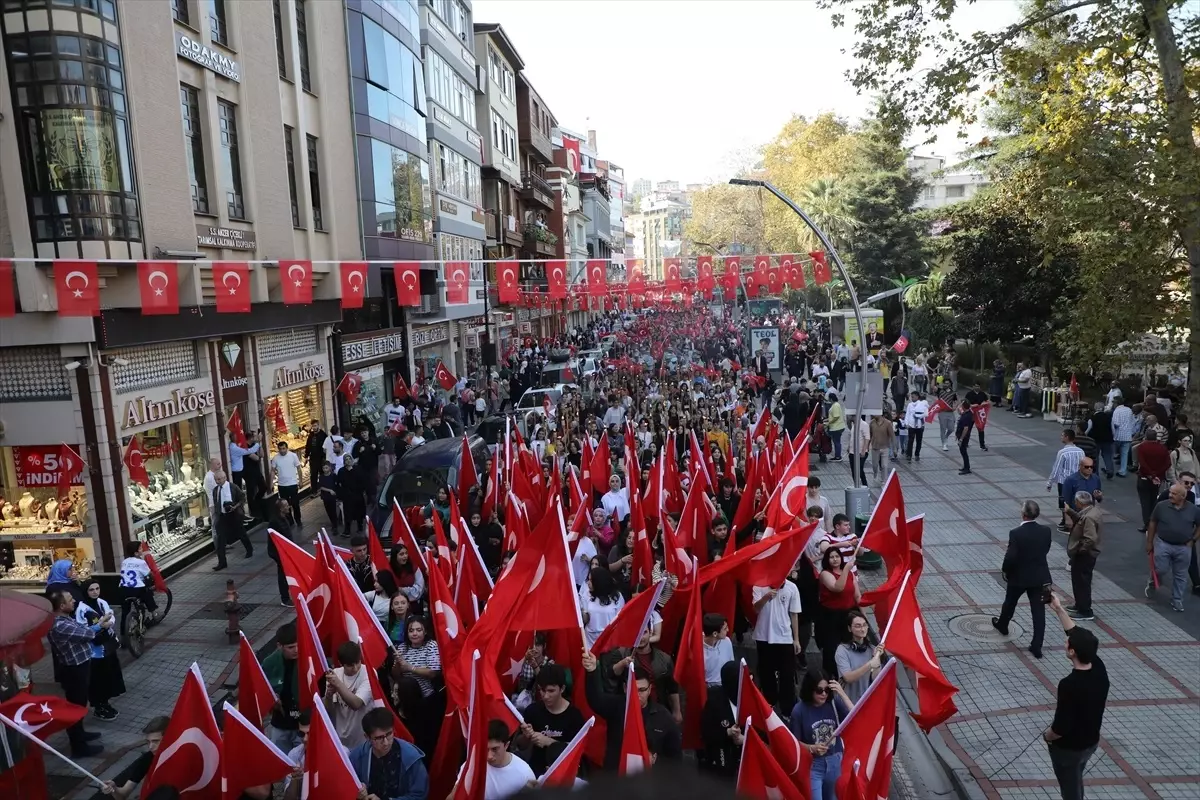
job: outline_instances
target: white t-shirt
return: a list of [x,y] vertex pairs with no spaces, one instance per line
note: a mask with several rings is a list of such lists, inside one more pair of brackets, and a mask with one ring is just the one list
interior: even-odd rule
[[[791,644],[793,640],[790,614],[801,614],[801,600],[796,586],[790,581],[785,581],[782,588],[778,590],[776,596],[764,604],[759,610],[754,629],[754,640],[775,644]],[[771,587],[754,586],[752,592],[752,601],[756,603],[769,593]]]
[[278,454],[270,460],[277,477],[278,486],[297,486],[299,482],[299,472],[300,464],[298,456],[294,452],[289,450],[286,454]]
[[327,436],[323,444],[323,448],[326,461],[332,461],[333,459],[334,444],[337,442],[343,442],[343,449],[345,446],[345,440],[340,434]]
[[815,499],[809,495],[806,495],[805,502],[805,511],[808,507],[815,506],[819,506],[822,510],[823,515],[818,527],[827,531],[832,531],[833,527],[832,519],[833,515],[830,502],[824,495],[820,495]]
[[589,617],[584,629],[586,646],[590,649],[603,631],[618,615],[624,604],[623,598],[619,595],[617,601],[604,604],[589,595],[587,603],[581,610]]
[[122,562],[120,568],[120,584],[122,588],[140,588],[146,586],[146,579],[151,573],[146,561],[140,558],[125,558]]
[[590,537],[582,536],[579,542],[572,563],[573,575],[576,587],[585,586],[591,568],[590,562],[597,554],[595,544]]
[[1016,382],[1019,387],[1024,388],[1029,388],[1032,378],[1032,371],[1027,368],[1019,372],[1016,377]]
[[614,517],[619,520],[624,520],[630,515],[630,507],[628,497],[628,488],[623,488],[615,492],[611,491],[606,492],[601,499],[602,505],[610,518]]
[[490,764],[487,765],[484,800],[503,800],[524,790],[529,782],[536,780],[536,776],[526,762],[516,755],[511,754],[509,765],[502,767],[495,767]]
[[362,729],[362,719],[372,707],[373,698],[369,680],[366,671],[369,667],[361,666],[354,676],[347,678],[343,667],[337,667],[333,671],[352,693],[363,701],[362,707],[356,710],[349,707],[339,694],[334,694],[331,703],[331,718],[341,743],[349,749],[365,742],[365,735]]
[[392,425],[398,420],[403,420],[405,413],[405,409],[403,405],[396,405],[389,402],[383,409],[388,426]]

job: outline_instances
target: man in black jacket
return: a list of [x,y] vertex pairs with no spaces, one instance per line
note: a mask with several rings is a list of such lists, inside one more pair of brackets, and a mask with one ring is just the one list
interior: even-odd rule
[[216,542],[217,565],[213,567],[213,571],[224,570],[227,566],[225,547],[233,541],[240,540],[245,549],[245,557],[250,558],[253,554],[253,547],[246,533],[243,523],[246,496],[243,490],[235,484],[228,481],[224,471],[217,471],[214,475],[215,485],[211,502],[213,525],[217,535]]
[[1051,542],[1051,532],[1048,526],[1036,522],[1041,510],[1035,501],[1027,500],[1022,507],[1022,524],[1010,531],[1008,548],[1002,565],[1002,571],[1007,581],[1007,590],[1000,616],[991,618],[992,626],[1003,635],[1008,636],[1008,624],[1013,615],[1020,596],[1024,593],[1029,599],[1033,624],[1033,634],[1028,650],[1035,658],[1042,659],[1042,646],[1045,629],[1045,607],[1044,592],[1052,583],[1047,557]]
[[[597,657],[589,652],[584,652],[582,659],[586,675],[586,698],[593,711],[607,722],[606,747],[604,766],[605,771],[616,771],[619,765],[624,728],[626,701],[625,695],[611,693],[606,690],[599,670]],[[650,701],[651,687],[649,676],[643,677],[637,674],[635,681],[641,707],[647,740],[650,750],[660,758],[670,761],[682,760],[682,740],[680,728],[671,714],[664,706]]]
[[304,451],[308,461],[312,489],[315,494],[319,494],[318,484],[321,473],[321,466],[326,461],[324,445],[328,435],[322,428],[320,421],[314,419],[311,423],[311,427],[304,446]]

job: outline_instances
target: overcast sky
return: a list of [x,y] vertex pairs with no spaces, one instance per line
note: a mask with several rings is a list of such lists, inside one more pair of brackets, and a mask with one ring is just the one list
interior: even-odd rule
[[[525,63],[525,73],[561,124],[578,131],[597,130],[600,156],[623,166],[628,181],[638,178],[692,182],[727,178],[738,154],[770,140],[794,113],[810,117],[829,110],[856,121],[866,113],[870,98],[857,95],[844,75],[854,59],[840,50],[852,47],[853,33],[829,25],[829,13],[804,0],[474,0],[475,22],[501,23]],[[982,0],[956,17],[956,27],[965,32],[996,29],[1017,18],[1015,0]],[[945,130],[936,145],[921,147],[919,153],[953,157],[959,146],[952,129]]]

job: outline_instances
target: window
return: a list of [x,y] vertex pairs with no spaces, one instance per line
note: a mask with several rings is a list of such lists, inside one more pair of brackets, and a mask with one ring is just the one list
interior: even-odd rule
[[397,39],[371,20],[363,18],[364,41],[366,46],[367,76],[367,112],[371,117],[384,122],[424,142],[426,138],[425,119],[425,83],[420,59]]
[[324,230],[323,221],[319,172],[318,139],[310,135],[306,135],[307,149],[309,184],[314,229],[319,231]]
[[242,191],[236,112],[236,106],[224,100],[218,100],[219,120],[222,156],[223,180],[226,196],[228,216],[232,219],[245,220],[246,216]]
[[306,17],[305,0],[295,0],[294,8],[296,19],[299,59],[299,68],[302,88],[306,91],[312,92],[306,24]]
[[488,62],[489,76],[492,81],[499,85],[501,81],[501,59],[493,46],[489,42],[488,49]]
[[[372,215],[369,211],[363,215],[368,223],[366,235],[429,242],[432,236],[432,203],[429,182],[429,166],[419,157],[381,141],[367,137],[359,137],[360,151],[367,149],[371,151],[374,194],[374,225],[369,224]],[[371,202],[363,202],[366,208],[371,209]]]
[[501,64],[501,75],[502,77],[501,88],[503,95],[511,100],[515,99],[515,78],[514,74],[507,64]]
[[931,201],[935,199],[936,195],[935,187],[930,186],[926,186],[923,191],[923,199]]
[[172,15],[175,20],[186,25],[190,25],[190,17],[189,0],[171,0],[172,11]]
[[455,33],[459,36],[462,41],[466,41],[468,35],[471,31],[467,9],[461,2],[456,2],[454,12],[454,23],[452,27]]
[[225,0],[208,0],[209,8],[210,33],[213,41],[220,44],[228,46],[229,42]]
[[437,156],[436,186],[439,191],[461,198],[477,206],[482,205],[482,188],[480,168],[464,156],[440,143],[435,143]]
[[294,154],[294,132],[292,128],[284,125],[285,150],[293,225],[297,228],[301,227],[298,203],[298,196]]
[[952,199],[963,198],[965,194],[965,185],[948,185],[946,188],[946,193],[945,195],[947,199]]
[[492,121],[492,147],[515,162],[517,158],[517,140],[516,131],[493,109],[491,113]]
[[430,48],[425,48],[426,65],[430,72],[430,85],[433,99],[462,121],[473,128],[476,126],[475,102],[475,90],[454,71],[450,65],[435,51]]
[[199,109],[199,97],[198,90],[185,84],[180,84],[181,106],[189,174],[191,185],[194,212],[205,214],[210,213],[203,143],[203,122]]
[[281,6],[281,0],[273,0],[273,9],[275,32],[275,38],[279,76],[286,79],[287,75],[286,57],[285,52]]

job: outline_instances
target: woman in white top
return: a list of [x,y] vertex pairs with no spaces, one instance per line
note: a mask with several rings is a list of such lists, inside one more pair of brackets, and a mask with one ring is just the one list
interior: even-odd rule
[[926,393],[928,385],[928,374],[924,356],[918,356],[911,369],[911,374],[914,387],[922,394]]
[[[126,693],[122,669],[118,656],[119,643],[111,628],[102,635],[98,634],[89,644],[91,652],[90,669],[90,678],[88,686],[89,701],[96,716],[104,721],[113,719],[119,714],[111,704],[111,699]],[[86,597],[76,605],[75,619],[80,625],[93,626],[105,618],[114,618],[114,613],[109,603],[100,597],[101,587],[95,579],[84,583]]]
[[609,491],[602,496],[601,503],[608,517],[620,521],[627,519],[630,513],[630,508],[627,489],[622,488],[622,480],[619,474],[612,474],[609,480]]
[[400,593],[395,577],[390,571],[385,570],[375,573],[375,590],[364,593],[365,598],[371,606],[374,613],[381,623],[386,624],[391,606],[391,599]]
[[586,595],[581,591],[581,601],[585,601],[582,610],[584,625],[585,644],[589,651],[602,632],[617,616],[624,604],[623,598],[609,570],[603,567],[592,568],[588,578]]

